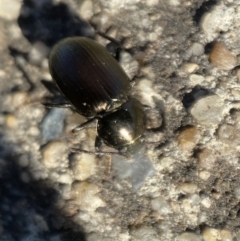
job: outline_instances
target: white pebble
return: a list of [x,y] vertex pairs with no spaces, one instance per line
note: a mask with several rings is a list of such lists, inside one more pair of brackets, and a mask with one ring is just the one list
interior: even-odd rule
[[86,0],[83,2],[82,3],[79,10],[80,16],[85,19],[88,20],[93,16],[93,4],[91,0]]
[[152,209],[162,215],[166,215],[170,213],[171,213],[171,211],[170,207],[166,201],[163,197],[158,197],[154,199],[151,202]]
[[159,0],[149,0],[145,2],[147,6],[151,7],[152,6],[158,5],[159,4]]
[[206,171],[200,171],[199,173],[199,177],[204,180],[206,180],[211,176],[210,172]]
[[201,202],[202,205],[206,208],[210,208],[211,206],[211,200],[208,198],[204,198]]
[[188,73],[192,73],[199,69],[199,65],[195,63],[187,63],[183,66],[183,70]]
[[2,18],[6,20],[14,20],[18,18],[20,12],[21,2],[22,1],[16,0],[1,0],[0,9],[0,18]]
[[235,14],[234,11],[234,7],[226,6],[223,4],[217,4],[211,11],[207,11],[203,16],[200,23],[200,26],[206,36],[208,42],[213,41],[218,35],[220,31],[226,32],[233,24]]
[[96,171],[97,163],[94,155],[86,154],[82,153],[81,155],[76,155],[75,154],[74,159],[72,162],[72,168],[75,179],[80,180],[85,180],[96,173]]
[[229,230],[222,230],[220,231],[221,241],[232,241],[232,236]]
[[224,108],[224,104],[222,100],[216,95],[211,95],[197,100],[190,110],[191,115],[200,122],[207,125],[212,124],[219,124],[223,117]]
[[56,168],[62,164],[62,161],[67,154],[67,150],[66,143],[58,141],[54,141],[49,143],[43,148],[42,153],[42,161],[44,166],[49,169],[50,168]]
[[58,182],[60,183],[67,184],[71,184],[72,182],[72,178],[70,174],[68,173],[62,173],[64,174],[60,174],[58,178]]
[[219,240],[220,236],[219,238],[219,230],[213,228],[207,227],[203,230],[202,234],[204,241],[215,241]]
[[74,182],[72,185],[72,197],[75,198],[76,202],[80,205],[81,209],[89,212],[93,212],[98,208],[104,206],[105,206],[105,204],[100,198],[98,195],[98,194],[100,191],[98,186],[94,184],[87,182]]
[[198,186],[196,184],[192,183],[184,183],[180,185],[180,190],[185,193],[189,193],[191,194],[196,192],[198,188]]
[[175,241],[202,241],[202,238],[200,236],[193,233],[187,232],[182,233],[181,235],[177,236]]
[[156,236],[156,232],[152,227],[140,226],[140,227],[131,232],[133,239],[134,240],[141,241],[145,241],[149,240],[154,241],[159,241]]
[[160,171],[165,170],[169,172],[172,172],[174,168],[174,165],[173,165],[175,162],[175,160],[170,157],[162,157],[164,158],[160,159],[160,164],[158,166],[158,170]]
[[236,199],[240,200],[240,185],[239,187],[235,187],[234,191],[234,195]]
[[204,80],[205,80],[204,76],[196,74],[191,74],[189,77],[190,82],[191,86],[201,85]]

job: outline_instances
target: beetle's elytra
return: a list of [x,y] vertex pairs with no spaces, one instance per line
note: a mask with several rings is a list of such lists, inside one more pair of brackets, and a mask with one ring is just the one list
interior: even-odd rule
[[[97,151],[100,146],[100,143],[103,142],[109,146],[113,147],[119,150],[123,149],[137,141],[142,136],[144,129],[144,113],[142,105],[139,101],[134,98],[129,97],[131,87],[129,78],[117,61],[103,46],[93,40],[83,37],[73,37],[62,40],[52,49],[49,60],[49,67],[51,75],[60,91],[73,108],[82,115],[86,117],[92,117],[91,119],[74,129],[75,131],[81,129],[92,120],[98,119],[97,130],[98,134],[95,145]],[[93,152],[78,149],[81,151],[92,153]],[[58,106],[55,104],[49,104],[49,106]],[[57,107],[64,107],[61,104]]]

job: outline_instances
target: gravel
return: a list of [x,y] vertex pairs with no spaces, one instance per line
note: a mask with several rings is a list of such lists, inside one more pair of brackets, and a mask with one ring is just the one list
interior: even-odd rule
[[[239,224],[240,174],[239,152],[240,106],[240,74],[239,65],[240,43],[240,1],[223,0],[215,1],[193,0],[186,1],[142,0],[98,0],[40,0],[22,1],[2,0],[0,7],[0,103],[0,241],[25,241],[30,240],[71,241],[148,241],[238,241],[240,234]],[[100,156],[71,152],[72,147],[93,151],[96,134],[96,122],[76,135],[71,134],[71,129],[87,120],[72,110],[60,109],[46,109],[41,103],[46,97],[62,99],[51,79],[48,68],[48,54],[53,45],[61,39],[72,35],[93,37],[110,51],[115,53],[116,45],[94,33],[96,29],[118,40],[124,50],[120,53],[120,63],[134,82],[131,95],[139,99],[146,108],[147,121],[144,135],[145,141],[131,160],[116,155],[104,155]],[[103,148],[107,151],[115,151],[107,147]]]

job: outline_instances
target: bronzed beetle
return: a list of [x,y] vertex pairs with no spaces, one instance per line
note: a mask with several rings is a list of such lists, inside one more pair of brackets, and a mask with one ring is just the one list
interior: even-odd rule
[[[139,140],[143,133],[144,129],[144,112],[142,104],[136,99],[129,96],[131,88],[130,79],[116,60],[102,45],[91,39],[83,37],[71,37],[61,41],[52,49],[49,59],[49,68],[52,77],[59,89],[69,103],[59,104],[48,103],[44,105],[51,107],[73,107],[79,113],[84,116],[90,118],[85,123],[73,129],[73,132],[77,132],[95,119],[98,119],[97,128],[98,135],[95,142],[95,152],[78,149],[74,149],[75,152],[82,152],[99,154],[106,153],[98,151],[102,142],[111,147],[115,148],[121,153],[125,152],[135,143]],[[115,152],[107,152],[108,153],[117,153]]]

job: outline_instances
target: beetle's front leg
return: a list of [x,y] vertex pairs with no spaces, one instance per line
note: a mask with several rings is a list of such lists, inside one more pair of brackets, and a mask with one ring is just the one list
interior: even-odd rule
[[74,134],[78,133],[80,131],[92,122],[97,118],[95,117],[94,117],[90,119],[78,126],[73,129],[72,132]]

